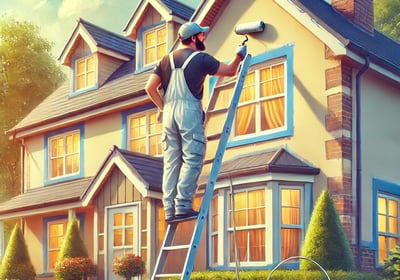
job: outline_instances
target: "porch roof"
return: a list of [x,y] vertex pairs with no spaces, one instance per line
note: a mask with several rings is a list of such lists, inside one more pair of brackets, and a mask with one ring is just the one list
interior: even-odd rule
[[[72,203],[75,202],[79,202],[81,195],[85,191],[91,180],[91,178],[82,178],[84,179],[79,179],[55,184],[41,187],[35,188],[24,193],[16,196],[0,204],[0,218],[4,215],[12,213],[22,212],[24,211],[41,208],[47,208],[53,206]],[[15,215],[16,218],[19,215]]]
[[[316,167],[289,151],[286,148],[280,147],[274,149],[259,151],[250,154],[240,155],[224,162],[223,162],[219,172],[218,179],[219,180],[231,177],[237,177],[247,175],[266,173],[281,173],[305,175],[317,175],[320,173],[320,169]],[[200,185],[205,185],[206,181],[209,176],[209,174],[201,176],[200,181]]]
[[141,192],[143,196],[149,196],[156,197],[158,193],[161,193],[162,171],[163,162],[161,158],[154,157],[124,150],[114,147],[94,177],[90,177],[62,182],[56,184],[38,187],[16,196],[7,201],[0,203],[0,220],[26,216],[49,212],[59,210],[63,210],[80,207],[86,207],[102,186],[112,168],[119,168],[130,181],[135,182],[135,186]]

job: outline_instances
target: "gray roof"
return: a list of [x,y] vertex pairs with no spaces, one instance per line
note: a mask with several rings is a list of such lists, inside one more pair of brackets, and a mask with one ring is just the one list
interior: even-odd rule
[[154,191],[161,192],[162,179],[163,171],[163,158],[159,157],[155,157],[148,155],[131,151],[119,149],[116,147],[114,147],[129,163],[142,177],[149,185],[149,189]]
[[371,34],[362,29],[348,19],[337,11],[329,4],[324,1],[306,0],[292,0],[293,2],[308,14],[321,25],[330,32],[349,49],[364,56],[368,54],[374,62],[390,68],[393,71],[400,72],[400,45],[388,37],[376,30]]
[[98,46],[99,46],[133,57],[135,54],[135,47],[136,43],[132,39],[117,34],[93,24],[80,18],[79,21],[86,29],[92,37]]
[[184,4],[184,3],[173,0],[161,0],[161,2],[171,10],[173,14],[174,15],[178,16],[186,20],[189,20],[193,14],[194,13],[194,9]]
[[132,62],[126,62],[110,77],[109,81],[99,88],[86,93],[71,97],[70,81],[67,81],[53,93],[46,98],[36,107],[22,120],[14,127],[9,132],[16,130],[27,129],[30,127],[47,124],[72,116],[77,115],[107,106],[121,101],[138,97],[146,94],[144,87],[151,72],[145,72],[134,76]]
[[273,173],[285,173],[311,175],[319,175],[320,169],[313,166],[290,152],[284,148],[278,148],[278,149],[263,151],[239,156],[222,164],[219,174],[218,179],[229,177],[235,175],[237,176],[243,174],[250,175],[248,174]]
[[83,178],[46,186],[32,189],[23,194],[18,195],[0,204],[0,214],[10,213],[46,207],[79,201],[81,195],[86,189],[91,179],[92,178]]
[[[24,193],[16,196],[0,204],[0,215],[47,207],[55,205],[60,205],[68,203],[81,201],[84,197],[92,183],[100,173],[97,173],[95,177],[85,178],[73,180],[45,186],[38,187]],[[115,156],[121,156],[130,166],[136,170],[139,174],[148,184],[151,191],[161,192],[162,175],[163,167],[163,162],[162,158],[142,154],[120,149],[115,146],[107,157],[100,170]]]

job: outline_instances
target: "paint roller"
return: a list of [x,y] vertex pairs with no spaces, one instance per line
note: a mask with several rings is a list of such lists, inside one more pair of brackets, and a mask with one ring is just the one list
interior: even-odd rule
[[243,46],[248,40],[247,34],[256,33],[264,31],[265,25],[266,24],[262,21],[252,21],[254,22],[249,22],[236,25],[235,29],[235,33],[239,35],[243,35],[245,36],[245,40],[242,43]]

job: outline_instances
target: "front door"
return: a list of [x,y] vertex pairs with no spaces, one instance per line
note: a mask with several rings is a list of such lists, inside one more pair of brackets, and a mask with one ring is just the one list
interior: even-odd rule
[[112,267],[113,261],[115,257],[126,254],[131,253],[139,255],[140,246],[139,245],[140,228],[139,217],[139,204],[115,208],[109,208],[107,211],[107,265],[106,272],[107,276],[106,279],[111,280],[120,280],[121,278],[113,274]]

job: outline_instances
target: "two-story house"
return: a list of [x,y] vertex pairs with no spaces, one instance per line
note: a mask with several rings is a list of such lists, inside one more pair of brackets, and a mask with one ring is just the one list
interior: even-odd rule
[[[60,62],[70,69],[70,80],[49,96],[8,132],[9,136],[21,142],[23,169],[23,193],[0,205],[0,220],[4,222],[18,218],[23,221],[24,235],[38,276],[51,276],[60,248],[68,219],[74,216],[78,217],[83,237],[92,258],[98,267],[97,279],[117,279],[110,270],[114,256],[130,252],[139,254],[145,259],[147,271],[151,273],[166,229],[161,199],[162,155],[160,141],[162,129],[156,118],[156,109],[144,91],[144,85],[156,62],[165,54],[177,47],[176,36],[179,25],[190,20],[210,27],[206,41],[207,51],[222,61],[230,60],[244,36],[235,34],[235,25],[259,20],[265,23],[265,31],[248,35],[248,52],[252,54],[252,59],[217,183],[194,269],[228,269],[235,266],[233,235],[233,214],[236,226],[238,256],[242,269],[270,269],[288,257],[299,255],[315,200],[326,187],[333,196],[345,231],[360,269],[372,270],[381,265],[390,250],[399,239],[400,172],[398,166],[400,135],[396,122],[400,117],[400,70],[399,45],[373,28],[373,0],[273,0],[269,1],[203,0],[195,10],[175,0],[141,0],[124,28],[125,36],[118,35],[84,20],[79,20],[60,57]],[[200,203],[229,103],[235,79],[209,77],[205,84],[204,105],[207,116],[205,125],[208,138],[206,161],[196,197],[196,206]],[[4,251],[5,238],[0,238],[0,257]],[[191,223],[181,224],[190,231]],[[236,210],[231,209],[233,197]]]

